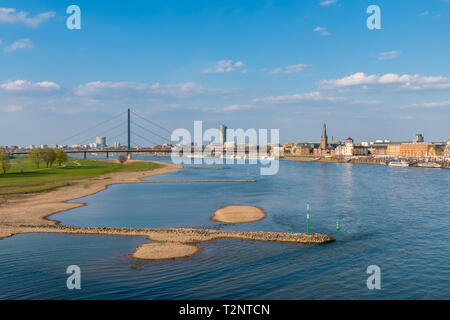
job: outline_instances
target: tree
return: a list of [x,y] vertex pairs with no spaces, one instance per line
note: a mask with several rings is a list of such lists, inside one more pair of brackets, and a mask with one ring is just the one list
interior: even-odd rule
[[10,166],[10,162],[9,155],[4,149],[0,149],[0,162],[3,173],[4,175],[9,170]]
[[40,165],[40,163],[43,159],[43,154],[42,149],[38,148],[37,149],[33,149],[29,151],[28,156],[29,162],[35,164],[38,169]]
[[55,160],[58,164],[60,166],[67,161],[67,155],[63,150],[59,149],[58,148],[55,152]]
[[120,155],[118,158],[118,161],[122,164],[126,162],[127,160],[127,159],[124,155]]
[[55,161],[56,157],[56,153],[54,149],[49,148],[45,148],[42,152],[42,158],[45,163],[47,168],[52,167],[52,166]]

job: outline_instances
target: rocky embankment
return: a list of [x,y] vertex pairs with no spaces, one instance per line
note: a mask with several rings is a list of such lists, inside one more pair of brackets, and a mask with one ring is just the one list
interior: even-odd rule
[[89,228],[53,225],[54,226],[45,225],[37,226],[29,225],[9,226],[5,225],[4,227],[8,234],[23,233],[50,233],[83,234],[112,235],[121,236],[146,236],[148,240],[154,241],[158,243],[146,243],[137,248],[131,256],[141,259],[153,260],[170,259],[191,256],[199,252],[202,248],[197,244],[200,242],[210,241],[222,238],[230,238],[257,241],[267,241],[286,242],[306,244],[322,244],[335,241],[335,239],[323,234],[288,233],[280,232],[266,232],[260,231],[254,232],[230,231],[196,228],[106,228],[97,227]]

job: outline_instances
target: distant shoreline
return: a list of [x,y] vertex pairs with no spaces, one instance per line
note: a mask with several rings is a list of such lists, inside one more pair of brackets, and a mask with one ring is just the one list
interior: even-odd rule
[[[280,158],[280,160],[285,161],[308,162],[334,163],[339,163],[362,164],[386,165],[386,160],[381,159],[361,158],[345,158],[339,159],[341,158],[327,157],[319,157],[297,156],[285,156]],[[443,163],[445,164],[440,163],[442,169],[450,169],[450,163]],[[419,167],[415,165],[411,165],[411,167]]]

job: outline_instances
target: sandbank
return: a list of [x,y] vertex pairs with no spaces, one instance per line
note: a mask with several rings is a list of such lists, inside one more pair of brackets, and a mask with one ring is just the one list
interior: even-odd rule
[[230,206],[225,206],[216,210],[214,214],[210,219],[214,221],[226,223],[236,224],[252,222],[258,221],[264,219],[266,215],[262,208],[254,206],[242,205],[232,205]]
[[167,242],[163,243],[145,243],[140,246],[130,255],[134,258],[145,260],[163,260],[179,258],[192,256],[198,253],[201,249],[199,246],[188,244],[172,242]]

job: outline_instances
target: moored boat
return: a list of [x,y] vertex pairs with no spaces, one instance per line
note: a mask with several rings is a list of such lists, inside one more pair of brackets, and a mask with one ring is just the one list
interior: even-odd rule
[[408,162],[404,161],[392,161],[387,164],[390,166],[403,167],[407,167],[411,165]]
[[418,163],[417,165],[418,167],[433,168],[441,168],[442,166],[440,164],[432,162],[425,162],[423,163]]

